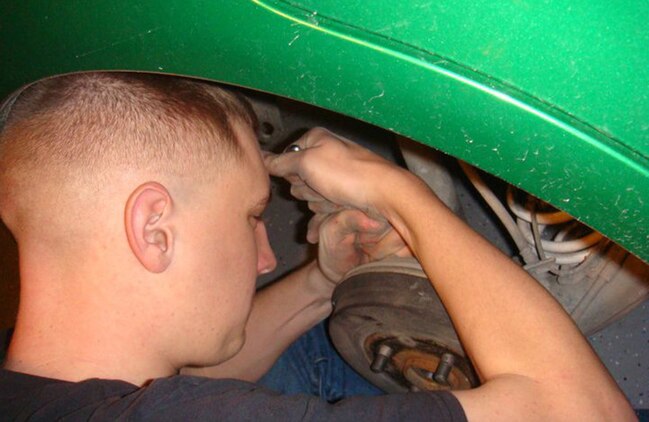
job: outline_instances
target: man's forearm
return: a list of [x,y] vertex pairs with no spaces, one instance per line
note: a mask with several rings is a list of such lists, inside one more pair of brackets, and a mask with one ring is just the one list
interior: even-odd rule
[[266,373],[285,349],[303,333],[328,316],[331,311],[331,296],[334,285],[322,275],[315,262],[312,262],[256,293],[251,313],[246,328],[246,341],[240,352],[229,360],[219,365],[205,368],[185,368],[182,373],[219,378],[233,378],[251,381],[256,381]]
[[[612,407],[624,400],[617,387],[577,328],[560,306],[542,287],[523,270],[466,225],[419,183],[407,183],[398,190],[404,199],[391,201],[391,219],[400,229],[424,268],[451,317],[464,346],[486,386],[511,398],[513,404],[525,403],[526,409],[504,408],[490,409],[491,398],[483,402],[474,398],[481,397],[479,390],[458,393],[459,397],[470,394],[473,398],[466,409],[469,416],[476,409],[470,405],[480,403],[479,413],[506,420],[506,411],[526,411],[531,417],[561,403],[564,410],[573,405],[574,409]],[[531,392],[537,395],[536,408],[529,406],[530,401],[514,399],[518,394],[525,395]],[[582,397],[575,397],[573,391],[590,392]],[[584,400],[590,400],[589,406],[582,406]]]

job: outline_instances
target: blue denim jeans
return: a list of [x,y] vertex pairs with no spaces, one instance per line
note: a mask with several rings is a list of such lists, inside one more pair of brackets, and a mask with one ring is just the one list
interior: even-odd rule
[[317,396],[329,402],[335,402],[345,397],[362,395],[367,396],[385,394],[380,390],[362,377],[344,361],[334,348],[328,336],[326,329],[326,321],[323,321],[297,339],[280,357],[273,367],[269,371],[258,383],[263,386],[284,394],[305,394]]

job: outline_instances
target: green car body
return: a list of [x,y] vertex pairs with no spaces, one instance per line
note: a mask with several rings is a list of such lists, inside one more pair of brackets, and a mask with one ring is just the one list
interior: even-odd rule
[[645,261],[649,261],[649,24],[649,2],[594,2],[585,0],[528,2],[524,0],[485,1],[375,0],[258,0],[36,1],[5,0],[0,8],[0,99],[25,84],[55,74],[95,70],[130,70],[176,74],[214,80],[276,94],[323,107],[381,126],[467,161],[547,201],[603,233]]

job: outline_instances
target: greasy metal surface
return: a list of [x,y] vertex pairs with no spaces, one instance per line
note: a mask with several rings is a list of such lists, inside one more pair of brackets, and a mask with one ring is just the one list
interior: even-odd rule
[[647,157],[649,61],[646,3],[606,2],[596,6],[584,1],[535,5],[520,2],[474,3],[464,6],[422,0],[379,2],[370,14],[367,2],[324,1],[311,11],[312,2],[304,1],[301,8],[282,1],[162,1],[110,2],[106,1],[68,2],[11,0],[3,2],[0,22],[1,98],[22,84],[49,75],[79,70],[124,69],[182,74],[223,81],[283,95],[342,112],[395,131],[459,157],[509,181],[579,218],[649,261],[649,166]]

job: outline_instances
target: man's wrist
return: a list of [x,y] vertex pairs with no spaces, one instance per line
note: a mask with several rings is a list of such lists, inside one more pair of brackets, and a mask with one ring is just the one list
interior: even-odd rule
[[394,168],[394,173],[383,178],[384,187],[381,191],[382,196],[377,199],[377,209],[381,216],[387,220],[401,236],[411,248],[412,246],[413,237],[407,220],[412,217],[411,215],[413,206],[417,209],[417,203],[422,201],[429,202],[429,201],[441,203],[433,192],[424,181],[414,174],[402,168]]
[[321,270],[316,260],[315,260],[308,264],[306,269],[307,273],[306,278],[307,289],[322,301],[330,304],[332,295],[336,285],[336,283],[327,278]]

